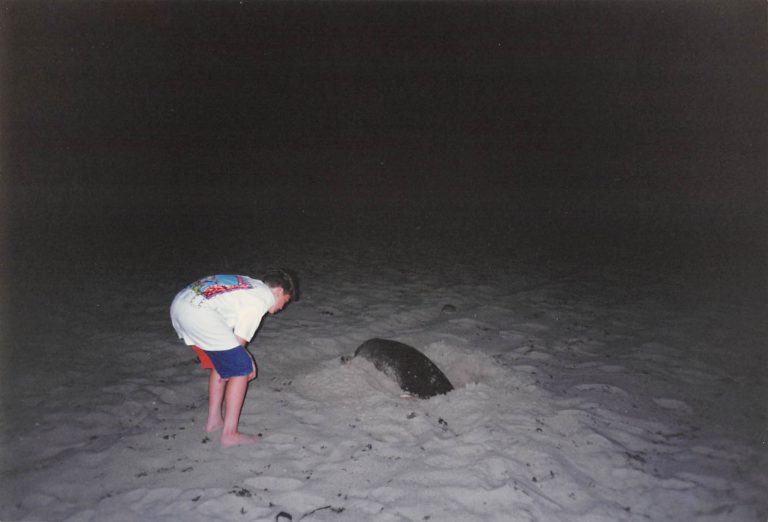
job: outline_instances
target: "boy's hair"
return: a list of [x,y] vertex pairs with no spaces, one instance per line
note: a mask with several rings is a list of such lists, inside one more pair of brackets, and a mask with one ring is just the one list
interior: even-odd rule
[[285,293],[291,296],[291,301],[298,301],[299,297],[299,281],[296,275],[291,272],[291,271],[283,269],[271,269],[264,274],[261,279],[269,288],[282,288]]

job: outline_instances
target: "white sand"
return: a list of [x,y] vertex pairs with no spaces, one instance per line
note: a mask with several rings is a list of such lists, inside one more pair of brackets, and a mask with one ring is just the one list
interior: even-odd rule
[[[226,215],[186,221],[162,214],[137,225],[136,218],[91,217],[19,242],[14,253],[14,307],[6,303],[3,372],[3,454],[0,520],[141,521],[275,520],[280,511],[306,521],[765,521],[768,516],[766,342],[767,325],[760,282],[733,259],[686,264],[657,252],[647,258],[596,253],[593,247],[553,256],[568,239],[543,232],[514,239],[515,222],[466,223],[464,228],[441,226],[446,217],[427,214],[399,224],[396,234],[382,224],[398,218],[397,212],[373,221],[306,215],[279,231],[294,233],[295,242],[283,241],[274,229],[280,214]],[[291,266],[302,275],[303,298],[275,317],[266,318],[251,347],[261,370],[246,399],[240,428],[263,436],[259,445],[221,450],[216,436],[205,435],[206,375],[195,363],[193,353],[174,337],[166,311],[175,292],[196,277],[226,271],[254,274],[271,264]],[[397,388],[364,360],[342,365],[339,359],[373,336],[411,343],[432,358],[457,387],[453,392],[424,401],[401,399]]]

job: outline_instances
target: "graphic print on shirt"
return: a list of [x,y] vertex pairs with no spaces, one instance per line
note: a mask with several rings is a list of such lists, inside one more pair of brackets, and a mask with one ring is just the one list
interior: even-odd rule
[[212,275],[192,283],[190,287],[196,295],[201,296],[206,299],[210,299],[221,294],[233,291],[253,288],[254,287],[241,276],[237,275]]

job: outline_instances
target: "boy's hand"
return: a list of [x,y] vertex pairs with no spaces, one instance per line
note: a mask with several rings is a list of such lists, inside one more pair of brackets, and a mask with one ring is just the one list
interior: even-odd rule
[[252,364],[252,370],[248,375],[248,381],[254,380],[257,376],[258,372],[257,367],[255,360],[251,354]]

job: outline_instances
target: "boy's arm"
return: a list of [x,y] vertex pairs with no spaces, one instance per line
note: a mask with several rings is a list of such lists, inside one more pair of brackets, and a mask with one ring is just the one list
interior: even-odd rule
[[[252,360],[252,369],[248,376],[248,381],[255,379],[257,375],[257,368],[255,360],[252,355],[253,354],[248,353]],[[235,334],[235,336],[242,347],[246,348],[247,344],[248,344],[246,340]]]

